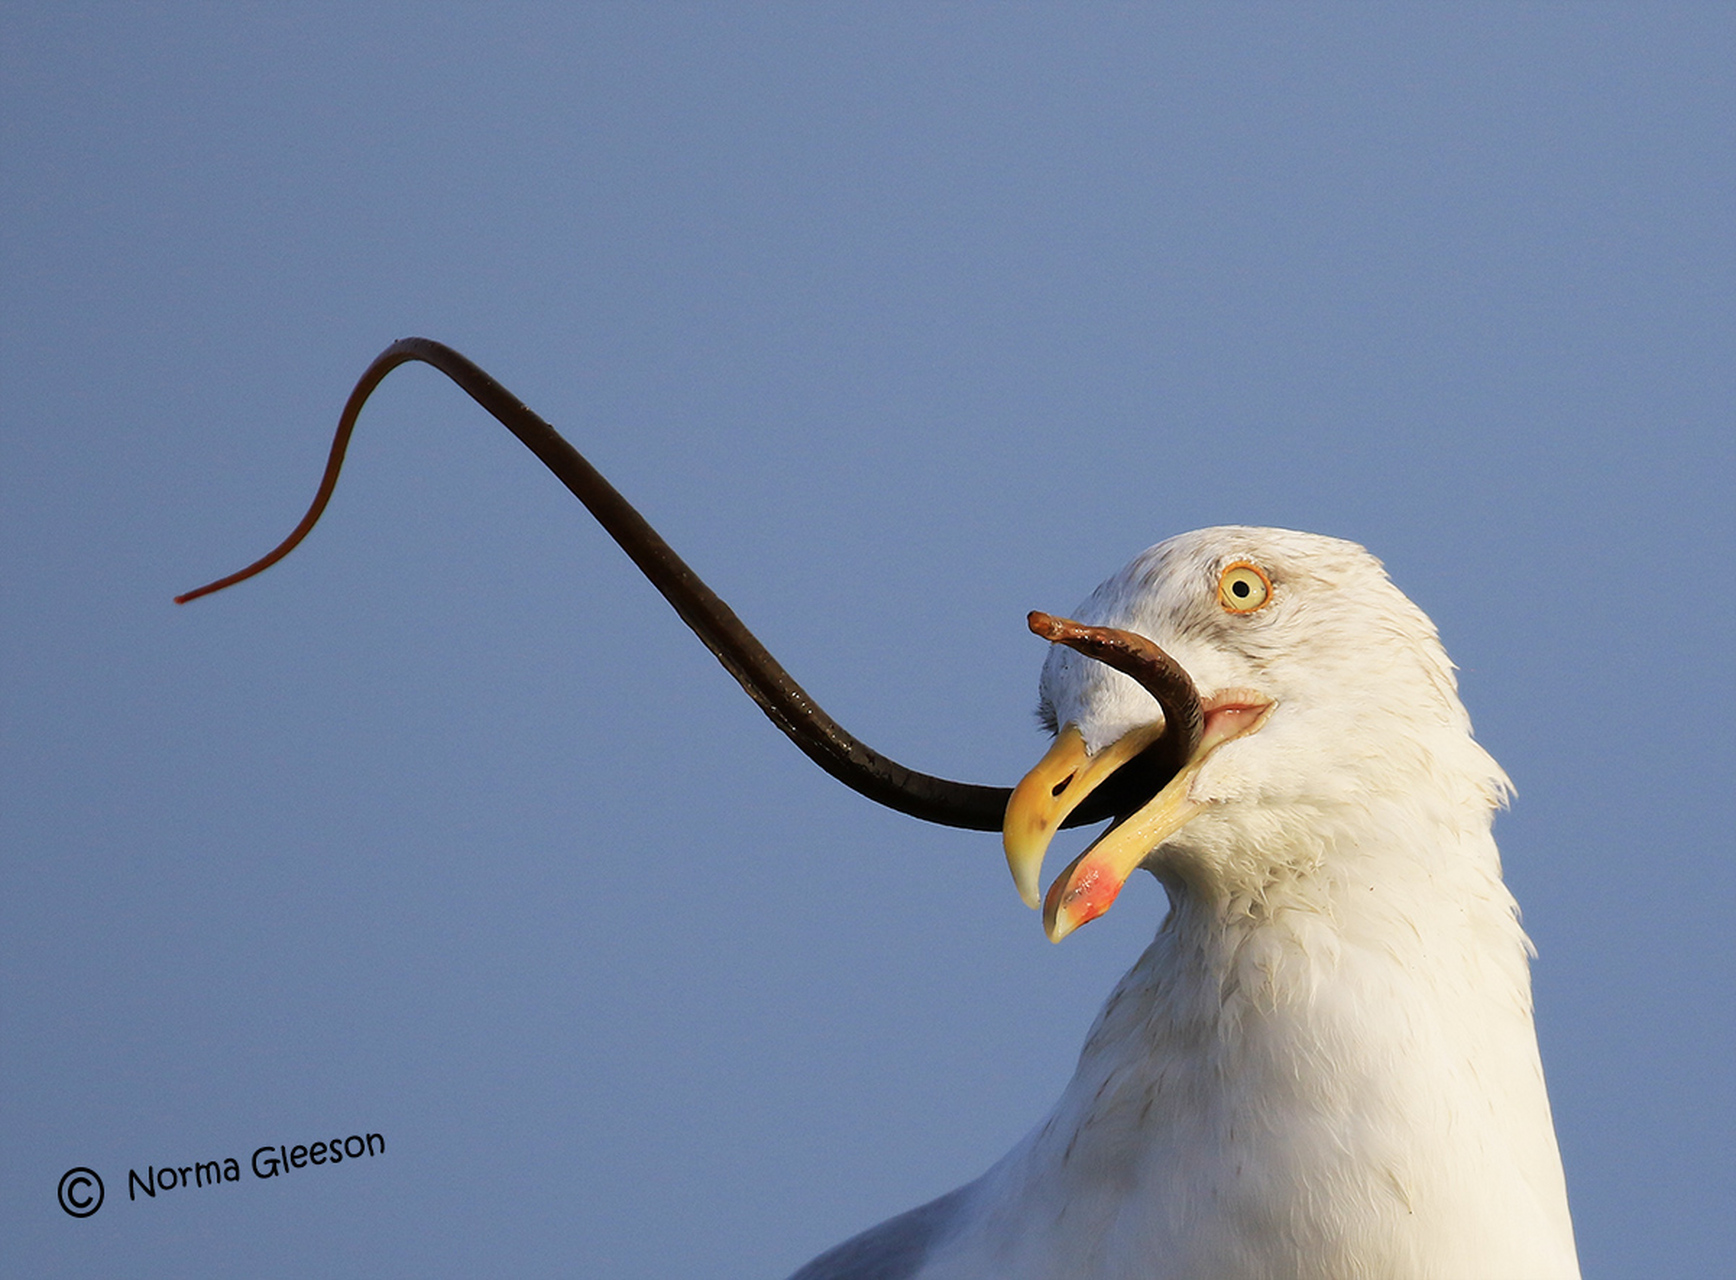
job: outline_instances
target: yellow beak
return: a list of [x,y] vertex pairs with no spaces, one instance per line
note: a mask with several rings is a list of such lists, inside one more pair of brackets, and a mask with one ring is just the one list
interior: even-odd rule
[[[1208,806],[1189,798],[1190,785],[1211,753],[1225,742],[1257,730],[1266,721],[1273,703],[1239,704],[1208,712],[1204,734],[1193,754],[1171,781],[1139,810],[1102,833],[1052,884],[1044,902],[1044,924],[1049,939],[1058,942],[1079,926],[1107,912],[1129,876],[1155,849]],[[1162,724],[1139,727],[1093,755],[1087,752],[1077,726],[1067,724],[1047,754],[1014,789],[1004,818],[1003,841],[1016,886],[1026,903],[1035,908],[1044,852],[1061,823],[1107,776],[1162,735]]]
[[1045,851],[1063,821],[1104,779],[1163,735],[1162,722],[1135,729],[1095,755],[1089,754],[1076,724],[1065,725],[1047,753],[1013,790],[1003,822],[1003,844],[1016,888],[1026,905],[1036,910],[1040,903],[1040,874]]

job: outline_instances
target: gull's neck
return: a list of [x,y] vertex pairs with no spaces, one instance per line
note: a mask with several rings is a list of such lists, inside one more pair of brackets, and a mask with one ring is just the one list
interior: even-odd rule
[[1309,848],[1291,848],[1240,884],[1189,871],[1185,858],[1164,877],[1173,907],[1158,937],[1109,998],[1055,1113],[975,1187],[995,1215],[1024,1216],[1019,1247],[999,1260],[1005,1275],[1320,1277],[1577,1276],[1563,1177],[1540,1067],[1531,1011],[1527,948],[1484,815],[1464,827],[1364,809],[1338,831],[1328,815],[1311,815]]

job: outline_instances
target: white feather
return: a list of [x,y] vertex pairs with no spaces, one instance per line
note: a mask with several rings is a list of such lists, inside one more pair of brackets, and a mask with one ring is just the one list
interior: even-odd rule
[[[1212,805],[1146,859],[1172,899],[1159,936],[1109,998],[1055,1111],[984,1177],[933,1207],[870,1232],[811,1265],[804,1277],[909,1277],[925,1280],[1156,1280],[1160,1277],[1537,1279],[1578,1276],[1571,1222],[1533,1026],[1527,944],[1489,828],[1510,784],[1476,742],[1434,627],[1360,546],[1315,535],[1236,526],[1189,533],[1148,550],[1095,592],[1076,617],[1148,635],[1190,671],[1203,695],[1249,688],[1278,703],[1262,730],[1222,746],[1193,780],[1192,798]],[[1043,702],[1096,748],[1158,715],[1150,697],[1128,678],[1058,646],[1043,671]],[[1215,599],[1219,572],[1238,559],[1261,565],[1274,583],[1270,604],[1251,615],[1226,614]]]

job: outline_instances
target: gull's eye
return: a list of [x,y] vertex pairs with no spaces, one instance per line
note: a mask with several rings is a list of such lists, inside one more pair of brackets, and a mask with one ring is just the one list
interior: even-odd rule
[[1263,607],[1271,598],[1271,580],[1261,568],[1248,562],[1237,562],[1226,567],[1220,575],[1218,586],[1218,601],[1226,611],[1234,613],[1250,613]]

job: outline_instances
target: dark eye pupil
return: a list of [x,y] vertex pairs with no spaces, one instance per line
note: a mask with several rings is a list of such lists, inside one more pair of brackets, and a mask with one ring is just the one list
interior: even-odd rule
[[1231,586],[1232,593],[1238,597],[1245,598],[1250,594],[1250,585],[1245,581],[1236,581]]

